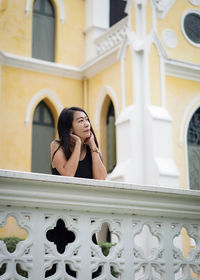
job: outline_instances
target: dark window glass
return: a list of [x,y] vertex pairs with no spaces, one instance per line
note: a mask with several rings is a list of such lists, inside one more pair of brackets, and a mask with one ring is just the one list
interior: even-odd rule
[[124,12],[125,8],[127,2],[123,0],[110,0],[110,26],[114,25],[116,23],[126,16],[128,15]]
[[107,115],[107,171],[110,172],[113,170],[116,165],[116,141],[115,122],[115,114],[113,104],[114,103],[110,102]]
[[190,188],[192,189],[196,189],[200,190],[200,181],[199,177],[200,171],[200,107],[194,114],[189,124],[188,132],[187,136],[188,152],[188,156],[189,174]]
[[50,166],[51,162],[50,155],[50,144],[51,142],[54,138],[54,120],[52,115],[49,109],[43,101],[41,101],[36,108],[34,114],[33,118],[32,137],[32,172],[43,173],[51,173]]
[[54,61],[55,38],[55,16],[54,9],[52,3],[48,0],[36,0],[34,1],[33,10],[33,16],[32,39],[32,57],[44,60],[50,61]]
[[199,44],[200,42],[200,15],[195,13],[191,13],[187,15],[186,16],[184,20],[184,29],[186,34],[190,40],[197,44]]

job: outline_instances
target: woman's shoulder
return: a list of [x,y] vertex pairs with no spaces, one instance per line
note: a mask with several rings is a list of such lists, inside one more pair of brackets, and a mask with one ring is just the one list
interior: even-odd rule
[[58,140],[53,140],[50,144],[51,147],[57,146],[56,147],[60,145],[60,141]]
[[54,140],[50,143],[50,147],[51,151],[53,151],[59,147],[60,145],[60,141],[58,140]]

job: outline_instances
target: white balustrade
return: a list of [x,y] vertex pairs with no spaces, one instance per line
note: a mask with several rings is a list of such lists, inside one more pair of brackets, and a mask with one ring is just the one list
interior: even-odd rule
[[123,38],[125,37],[127,29],[128,29],[128,17],[126,17],[114,25],[95,40],[96,49],[97,55],[100,55],[121,43]]
[[[59,176],[0,170],[0,227],[4,226],[8,217],[13,216],[16,220],[19,227],[27,231],[27,238],[17,244],[16,250],[12,253],[8,251],[4,241],[0,241],[0,267],[6,263],[6,271],[0,275],[0,280],[25,279],[38,280],[42,279],[57,280],[88,280],[92,279],[101,280],[156,280],[160,279],[167,280],[191,280],[200,279],[200,192],[162,187],[136,186],[131,184],[63,177]],[[103,224],[107,225],[111,234],[111,240],[114,244],[107,256],[103,254],[101,249],[95,241]],[[184,255],[181,244],[189,244],[190,252],[188,256]],[[20,265],[21,269],[27,272],[26,276],[19,275],[16,265]],[[183,228],[187,234],[188,239],[184,242],[185,235],[182,230]]]

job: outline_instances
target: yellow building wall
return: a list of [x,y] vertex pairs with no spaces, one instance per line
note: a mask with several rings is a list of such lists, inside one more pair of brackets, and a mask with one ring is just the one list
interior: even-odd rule
[[15,217],[11,216],[10,215],[7,219],[5,224],[3,225],[5,226],[0,227],[0,238],[9,237],[14,237],[12,236],[18,237],[24,239],[28,238],[27,237],[27,232],[26,230],[21,228],[18,224]]
[[16,54],[21,55],[30,56],[30,50],[28,50],[28,46],[30,41],[30,37],[27,31],[30,29],[30,21],[25,12],[26,0],[20,0],[22,1],[14,0],[5,0],[1,3],[0,18],[0,50],[7,52]]
[[132,64],[133,62],[131,50],[129,46],[127,48],[125,59],[125,84],[126,102],[126,106],[128,106],[132,105],[134,101],[133,88],[133,69]]
[[[55,0],[52,0],[52,3],[55,8],[56,20],[55,45],[55,62],[70,65],[79,66],[85,62],[85,39],[83,31],[85,26],[85,4],[83,0],[63,0],[65,9],[66,19],[64,23],[61,22],[58,8]],[[27,15],[25,11],[26,4],[26,0],[2,0],[0,8],[0,50],[10,53],[23,56],[32,57],[32,11]]]
[[131,18],[131,29],[132,31],[136,31],[136,24],[135,9],[135,4],[133,3],[131,7],[131,16],[130,14]]
[[[0,98],[0,110],[1,114],[0,123],[0,130],[1,134],[0,141],[1,152],[0,163],[0,168],[5,169],[27,171],[31,171],[31,160],[32,118],[31,118],[28,128],[25,123],[25,119],[28,106],[32,98],[39,92],[44,89],[50,89],[58,98],[64,107],[74,105],[82,107],[83,102],[82,81],[44,74],[12,67],[2,66],[2,88]],[[57,108],[53,107],[53,102],[47,100],[47,104],[51,109],[55,119],[59,113]],[[32,110],[32,115],[33,117],[33,112],[40,100],[39,100]]]
[[155,44],[152,44],[149,54],[149,74],[150,92],[150,100],[151,104],[157,106],[161,106],[161,86],[160,59],[157,48],[156,48]]
[[151,31],[152,27],[152,10],[151,1],[147,1],[146,6],[146,32],[149,33]]
[[[192,45],[185,37],[182,31],[181,25],[182,17],[183,13],[188,10],[191,9],[200,11],[199,7],[195,7],[187,0],[176,0],[172,7],[171,8],[163,19],[158,19],[157,22],[157,28],[158,34],[167,52],[169,57],[173,59],[185,61],[191,63],[199,64],[200,62],[199,48]],[[166,29],[172,29],[175,33],[176,35],[178,40],[178,44],[176,48],[168,48],[164,43],[162,39],[162,32]]]
[[56,49],[56,62],[64,64],[78,66],[82,65],[85,61],[85,37],[84,33],[85,25],[85,0],[63,0],[65,6],[66,20],[64,23],[57,19],[57,35],[56,40],[57,38]]
[[[187,107],[192,101],[192,100],[198,96],[200,92],[199,87],[199,83],[195,81],[191,81],[178,78],[174,77],[166,76],[166,96],[167,108],[172,118],[173,122],[173,133],[174,155],[176,164],[180,173],[180,188],[189,188],[187,181],[187,176],[188,172],[187,167],[187,146],[185,142],[183,142],[183,146],[179,146],[180,133],[180,129],[182,121],[185,111]],[[184,135],[187,135],[187,131],[184,131]],[[194,104],[197,105],[199,104]]]
[[[108,98],[106,103],[104,103],[105,99],[104,99],[102,104],[99,104],[99,99],[102,93],[104,87],[107,86],[111,87],[115,94],[117,99],[118,99],[119,109],[121,108],[121,66],[119,61],[108,68],[104,70],[100,73],[89,79],[88,84],[88,112],[95,130],[97,138],[98,138],[104,162],[106,163],[106,136],[105,129],[101,128],[101,124],[106,122],[104,121],[106,120],[102,120],[105,116],[106,111],[104,107],[106,105],[108,109],[108,102],[109,98]],[[98,130],[96,129],[95,128],[93,120],[94,120],[94,116],[96,111],[99,106],[101,106],[102,113],[98,117],[98,124],[99,122]],[[108,91],[107,95],[111,98],[116,112],[116,105]]]

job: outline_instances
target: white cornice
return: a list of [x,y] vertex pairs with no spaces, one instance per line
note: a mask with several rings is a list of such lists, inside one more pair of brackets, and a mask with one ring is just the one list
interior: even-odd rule
[[0,51],[0,64],[13,67],[20,68],[27,70],[45,73],[74,79],[78,79],[81,80],[82,78],[82,74],[79,69],[80,68],[76,67],[55,63],[46,61],[27,57],[10,54]]
[[[113,64],[121,60],[118,54],[122,43],[114,47],[110,50],[99,56],[97,56],[93,59],[87,62],[79,67],[75,67],[67,65],[56,63],[49,62],[37,59],[10,54],[0,51],[0,65],[4,65],[23,69],[33,71],[69,78],[73,79],[82,80],[84,76],[90,78],[99,73]],[[164,60],[165,68],[165,72],[167,75],[174,76],[188,80],[200,81],[200,65],[198,64],[187,63],[187,62],[169,59],[163,47],[160,41],[154,38],[154,42],[156,42],[160,50]]]
[[82,75],[89,78],[95,75],[112,65],[118,61],[119,61],[118,54],[121,43],[119,44],[108,51],[99,56],[97,56],[93,59],[87,62],[80,67],[80,71],[84,74]]
[[177,77],[182,78],[188,80],[192,80],[200,82],[200,65],[198,64],[187,63],[182,61],[167,59],[165,59],[165,64],[166,74],[168,75]]
[[37,59],[10,54],[0,51],[0,65],[4,65],[23,69],[33,71],[40,72],[53,75],[64,77],[81,80],[85,77],[89,78],[97,74],[101,71],[107,68],[118,61],[119,61],[117,54],[120,48],[120,44],[110,50],[106,52],[100,56],[97,56],[93,59],[87,62],[79,67],[75,67],[62,64],[55,63]]

